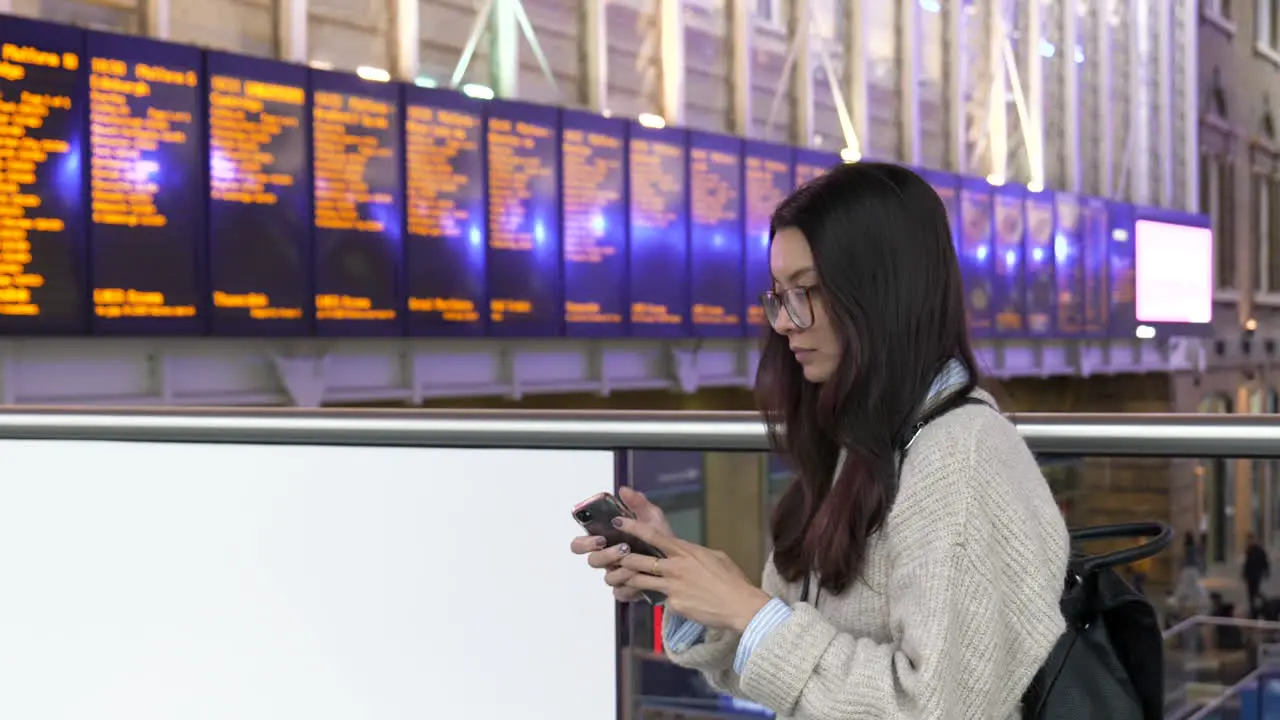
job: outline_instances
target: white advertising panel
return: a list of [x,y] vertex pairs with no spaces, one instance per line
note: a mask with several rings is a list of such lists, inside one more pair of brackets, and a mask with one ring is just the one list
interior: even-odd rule
[[616,715],[614,605],[600,578],[567,550],[576,528],[568,512],[581,498],[612,487],[614,466],[609,452],[0,440],[0,719],[56,720],[606,720]]

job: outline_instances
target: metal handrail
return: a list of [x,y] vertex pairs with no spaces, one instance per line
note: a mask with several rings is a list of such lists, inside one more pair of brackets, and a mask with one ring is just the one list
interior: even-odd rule
[[[737,412],[527,411],[444,410],[143,409],[59,408],[29,407],[0,410],[0,439],[43,439],[216,443],[608,449],[687,449],[756,451],[768,449],[764,429],[756,414]],[[1036,453],[1121,456],[1280,458],[1280,416],[1189,414],[1062,414],[1028,413],[1008,416]]]
[[1163,639],[1168,640],[1188,629],[1207,626],[1222,627],[1233,627],[1256,630],[1275,630],[1280,631],[1280,622],[1246,618],[1228,617],[1204,615],[1194,615],[1163,631]]

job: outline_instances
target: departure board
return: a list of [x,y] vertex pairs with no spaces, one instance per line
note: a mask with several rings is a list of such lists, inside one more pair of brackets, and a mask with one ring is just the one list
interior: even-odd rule
[[629,217],[630,221],[629,272],[631,334],[642,337],[661,337],[684,336],[688,333],[689,293],[687,158],[687,132],[675,129],[652,129],[633,123],[630,130],[629,165]]
[[694,335],[701,337],[733,337],[742,335],[744,310],[743,165],[743,142],[738,138],[706,133],[689,133],[690,255],[690,313]]
[[838,153],[831,153],[815,150],[797,148],[794,152],[794,178],[795,186],[798,187],[824,174],[831,169],[842,162]]
[[313,182],[315,326],[320,335],[393,335],[402,333],[402,264],[399,88],[393,84],[370,82],[339,73],[312,71]]
[[560,274],[562,254],[560,238],[559,113],[555,108],[510,101],[489,102],[487,124],[489,237],[487,254],[491,334],[507,336],[545,336],[561,334],[564,315],[560,308]]
[[0,334],[85,333],[88,329],[83,160],[84,114],[87,75],[82,64],[84,33],[67,28],[0,15]]
[[309,150],[306,138],[308,119],[307,70],[299,66],[220,53],[207,52],[208,114],[210,327],[216,335],[310,335],[313,303],[311,284],[311,183]]
[[203,330],[204,285],[201,268],[206,235],[205,163],[202,154],[205,104],[201,87],[202,54],[198,49],[134,37],[89,33],[85,42],[89,63],[89,117],[91,232],[90,275],[93,283],[94,331],[115,334],[200,334]]
[[758,297],[772,286],[769,259],[771,217],[778,206],[788,195],[794,186],[790,147],[758,142],[746,142],[744,180],[745,188],[745,269],[744,302],[747,323],[752,326],[764,326],[767,322]]
[[584,112],[564,111],[561,119],[562,137],[564,264],[564,309],[567,335],[576,336],[620,336],[626,327],[627,305],[626,128],[625,121],[605,118]]
[[487,325],[486,258],[487,217],[484,178],[485,168],[484,133],[481,103],[456,93],[405,87],[405,152],[406,202],[405,271],[409,334],[421,336],[482,336]]

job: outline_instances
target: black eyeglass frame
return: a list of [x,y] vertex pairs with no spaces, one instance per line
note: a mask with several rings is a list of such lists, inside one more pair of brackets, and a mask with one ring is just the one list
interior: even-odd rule
[[[796,328],[802,330],[809,329],[814,324],[814,314],[811,293],[816,289],[812,286],[801,286],[784,290],[780,292],[769,290],[759,296],[760,302],[770,326],[777,330],[777,321],[780,316],[780,311],[785,310],[788,317]],[[801,319],[801,308],[806,319]]]

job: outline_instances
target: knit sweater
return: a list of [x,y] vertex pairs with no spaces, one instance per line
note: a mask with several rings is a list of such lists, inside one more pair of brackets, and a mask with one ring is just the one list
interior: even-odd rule
[[[791,606],[792,613],[753,648],[740,675],[733,668],[740,635],[723,629],[708,629],[701,643],[668,654],[675,664],[700,670],[717,688],[773,709],[781,720],[1005,719],[1018,717],[1020,697],[1065,627],[1058,605],[1069,555],[1065,523],[1036,462],[1014,426],[1000,414],[982,405],[964,405],[932,421],[917,436],[900,471],[898,495],[882,528],[870,539],[862,575],[841,594],[821,592],[817,607],[800,600],[801,584],[781,581],[770,559],[763,572],[763,590]],[[975,396],[994,405],[991,396],[975,390]]]

